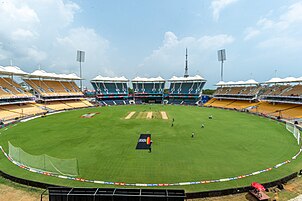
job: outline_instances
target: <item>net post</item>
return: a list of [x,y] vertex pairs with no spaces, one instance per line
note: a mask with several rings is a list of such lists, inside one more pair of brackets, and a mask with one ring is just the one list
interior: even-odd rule
[[44,158],[43,163],[43,168],[45,171],[46,167],[45,161],[46,159],[46,154],[43,154],[43,160]]
[[79,175],[79,170],[78,159],[76,157],[76,161],[77,171],[77,175]]
[[20,152],[20,148],[18,148],[18,155],[19,161],[18,162],[22,163],[21,158]]

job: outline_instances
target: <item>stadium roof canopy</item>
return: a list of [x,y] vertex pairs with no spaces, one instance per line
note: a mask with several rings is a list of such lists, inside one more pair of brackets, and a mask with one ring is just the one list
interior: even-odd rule
[[27,75],[29,74],[25,72],[20,69],[19,67],[15,66],[5,66],[7,67],[0,66],[0,74],[3,75]]
[[31,78],[43,78],[56,79],[73,80],[80,80],[83,78],[81,78],[75,74],[74,73],[72,74],[62,74],[50,73],[46,72],[43,70],[37,70],[32,73],[27,75],[26,77]]
[[91,81],[105,81],[109,82],[107,81],[116,82],[128,82],[129,80],[123,76],[119,77],[104,77],[100,75],[98,75],[98,76],[92,79]]
[[194,75],[196,76],[182,77],[178,77],[174,76],[170,79],[168,81],[172,82],[179,81],[206,81],[204,78],[199,75]]
[[135,77],[133,80],[132,78],[132,82],[165,82],[165,81],[162,77],[158,76],[158,77],[153,78],[149,78]]
[[265,82],[266,84],[277,83],[285,83],[298,82],[302,82],[302,77],[297,78],[293,77],[287,77],[285,78],[273,78]]
[[245,81],[239,81],[235,82],[231,81],[227,82],[221,81],[216,84],[216,86],[225,86],[240,85],[255,85],[259,84],[258,82],[252,79]]

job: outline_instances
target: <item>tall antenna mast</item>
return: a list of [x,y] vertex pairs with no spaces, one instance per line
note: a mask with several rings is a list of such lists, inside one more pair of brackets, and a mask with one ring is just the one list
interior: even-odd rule
[[185,67],[185,72],[184,76],[185,78],[189,77],[188,70],[188,59],[187,61],[188,56],[187,51],[187,47],[186,50],[186,54]]

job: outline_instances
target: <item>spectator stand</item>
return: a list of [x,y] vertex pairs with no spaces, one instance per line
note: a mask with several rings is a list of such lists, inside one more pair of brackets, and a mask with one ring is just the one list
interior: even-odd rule
[[19,68],[15,66],[8,66],[4,67],[0,66],[0,104],[2,105],[6,104],[19,103],[34,102],[34,96],[23,88],[15,81],[14,82],[14,77],[19,76],[23,76],[28,74]]
[[216,84],[217,88],[217,89],[213,95],[214,98],[219,99],[227,99],[240,100],[244,100],[253,101],[257,99],[258,94],[261,89],[261,88],[260,84],[256,81],[251,79],[252,80],[233,82],[234,81],[225,82],[221,81]]
[[273,78],[263,83],[259,83],[253,80],[233,82],[220,82],[215,85],[218,87],[215,92],[212,99],[205,103],[204,106],[215,107],[227,109],[232,109],[250,112],[274,118],[291,120],[300,119],[302,118],[302,78],[287,77],[283,79],[279,78]]
[[174,76],[170,79],[168,80],[170,83],[169,89],[169,93],[167,97],[170,104],[176,104],[193,105],[197,104],[201,97],[202,88],[203,88],[206,82],[206,80],[202,77],[198,75],[190,77],[178,77]]
[[123,76],[121,77],[104,77],[100,75],[91,80],[92,85],[95,90],[96,96],[96,100],[102,105],[123,105],[128,103],[128,84],[129,80]]
[[257,82],[254,80],[246,80],[248,81],[244,81],[232,82],[234,81],[225,82],[221,81],[216,84],[217,88],[213,95],[213,97],[211,100],[204,104],[204,106],[211,106],[215,107],[231,109],[240,110],[249,110],[253,108],[258,104],[258,100],[257,100],[259,92],[262,90],[262,86]]
[[160,77],[152,78],[145,78],[137,77],[132,80],[133,91],[134,93],[134,99],[136,103],[136,104],[147,103],[163,103],[164,95],[165,80],[164,79]]
[[302,77],[296,78],[292,77],[288,77],[286,78],[273,78],[265,82],[264,81],[265,90],[263,90],[263,92],[260,96],[260,100],[263,101],[274,103],[283,103],[298,104],[302,104]]
[[32,115],[39,111],[35,109],[32,105],[35,97],[24,88],[20,85],[14,80],[16,77],[23,76],[28,74],[19,68],[15,66],[5,66],[7,67],[0,66],[0,118],[1,122],[5,122],[18,119],[27,116]]
[[49,73],[42,70],[37,70],[32,73],[24,76],[23,77],[24,82],[31,88],[36,98],[37,105],[49,112],[68,109],[81,108],[92,106],[88,101],[84,100],[84,95],[76,84],[75,81],[83,79],[74,74],[61,74]]

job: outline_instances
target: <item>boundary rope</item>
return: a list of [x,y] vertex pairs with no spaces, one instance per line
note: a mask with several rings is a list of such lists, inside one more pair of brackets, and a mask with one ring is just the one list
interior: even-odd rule
[[117,182],[107,181],[91,180],[83,178],[68,176],[54,174],[50,172],[45,171],[29,167],[15,161],[6,153],[2,147],[1,145],[0,148],[6,158],[11,162],[17,166],[28,171],[44,175],[70,180],[80,181],[82,182],[93,183],[110,185],[127,186],[160,186],[179,186],[190,185],[203,184],[221,182],[236,180],[244,178],[251,176],[256,175],[276,169],[295,160],[301,153],[302,151],[302,146],[300,149],[297,154],[294,155],[291,159],[292,160],[287,160],[272,167],[247,174],[233,177],[218,179],[211,180],[193,181],[188,182],[168,183],[149,184],[137,183],[133,183]]

